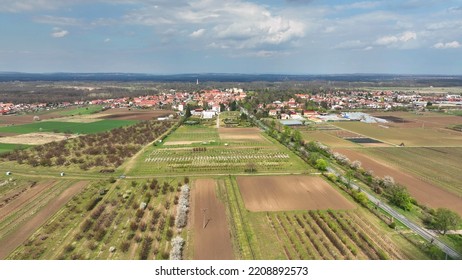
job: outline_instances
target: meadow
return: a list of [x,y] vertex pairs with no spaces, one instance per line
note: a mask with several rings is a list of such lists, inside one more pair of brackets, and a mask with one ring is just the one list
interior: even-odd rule
[[136,123],[136,121],[126,120],[102,120],[97,122],[85,123],[62,122],[52,121],[42,121],[29,124],[6,126],[8,127],[0,127],[0,133],[12,133],[23,134],[37,132],[57,132],[73,134],[90,134],[108,131],[115,128],[132,125]]
[[19,144],[12,144],[0,143],[0,154],[10,152],[19,149],[26,149],[30,147],[29,145]]

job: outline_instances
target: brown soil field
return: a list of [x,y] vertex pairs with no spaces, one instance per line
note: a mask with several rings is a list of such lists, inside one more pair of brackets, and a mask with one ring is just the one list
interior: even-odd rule
[[406,186],[412,196],[420,203],[434,208],[443,207],[451,209],[462,215],[462,198],[452,193],[430,183],[424,181],[412,175],[406,173],[393,166],[368,156],[360,152],[349,149],[334,149],[334,151],[342,154],[348,157],[351,161],[358,160],[362,163],[362,167],[367,170],[372,170],[375,175],[381,177],[388,175],[394,178],[395,182]]
[[430,112],[426,112],[419,115],[407,112],[390,112],[386,113],[379,113],[371,114],[378,117],[382,116],[386,116],[388,120],[392,121],[385,125],[392,127],[401,128],[418,128],[422,127],[427,128],[444,128],[450,125],[462,123],[462,117],[458,116],[452,116],[434,113]]
[[[199,179],[195,181],[192,191],[192,212],[191,216],[193,232],[193,239],[194,247],[193,258],[196,260],[229,260],[234,259],[230,234],[224,204],[216,197],[216,182],[212,179]],[[204,222],[203,209],[207,209],[205,212],[205,220],[206,224],[205,229],[203,226]]]
[[267,140],[263,138],[260,133],[261,133],[259,129],[257,128],[219,128],[218,130],[220,139],[222,140],[237,141],[264,141]]
[[11,200],[0,209],[0,220],[4,219],[7,216],[12,213],[25,204],[31,201],[37,197],[42,192],[56,184],[56,181],[48,181],[32,186],[34,187],[29,187],[26,191],[22,193],[18,196]]
[[0,241],[0,259],[5,259],[14,249],[20,245],[25,241],[43,224],[51,217],[62,207],[75,195],[81,191],[87,186],[89,182],[85,181],[81,181],[76,183],[69,187],[65,190],[57,197],[50,203],[45,207],[39,210],[31,219],[27,221],[8,235]]
[[175,114],[175,111],[161,110],[145,110],[137,109],[119,108],[114,109],[110,109],[100,113],[92,115],[94,119],[95,118],[105,119],[118,120],[151,120],[155,119],[159,117],[169,116],[171,114]]
[[246,208],[251,211],[280,211],[303,210],[320,210],[327,209],[340,210],[353,209],[356,207],[326,182],[322,178],[313,176],[300,176],[252,176],[238,177],[237,180],[242,197]]
[[[34,114],[29,114],[31,115],[0,115],[0,126],[15,125],[27,124],[36,122],[33,120]],[[39,114],[40,120],[46,120],[61,117],[59,113],[53,112],[54,113]]]
[[77,137],[77,135],[70,135],[59,133],[30,133],[26,134],[22,134],[13,136],[4,137],[0,138],[0,143],[19,144],[36,145],[40,145],[55,141],[60,141],[68,139]]

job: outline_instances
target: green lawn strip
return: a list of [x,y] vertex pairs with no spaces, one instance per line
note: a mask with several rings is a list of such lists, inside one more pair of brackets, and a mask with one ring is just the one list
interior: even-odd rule
[[97,133],[111,130],[119,127],[131,125],[136,123],[138,121],[126,120],[102,120],[97,122],[85,123],[62,122],[50,121],[46,121],[14,126],[0,127],[0,132],[12,133],[27,134],[25,133],[52,132],[68,133],[77,134],[86,134]]
[[72,109],[64,110],[61,113],[60,111],[60,115],[64,116],[83,115],[87,115],[96,113],[102,111],[103,107],[102,105],[88,105],[90,106],[86,106]]
[[32,147],[31,145],[19,144],[18,144],[0,143],[0,154],[10,152],[15,150],[19,150],[26,149]]
[[235,178],[231,176],[225,180],[228,197],[229,204],[228,205],[230,211],[232,215],[232,219],[234,223],[235,233],[237,237],[240,250],[240,255],[241,259],[245,259],[249,260],[258,258],[253,250],[253,244],[252,242],[253,234],[249,226],[248,220],[246,215],[247,211],[245,208],[241,199],[239,190]]

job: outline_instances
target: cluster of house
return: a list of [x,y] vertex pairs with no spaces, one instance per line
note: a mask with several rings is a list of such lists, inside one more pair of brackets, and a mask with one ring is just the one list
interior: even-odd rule
[[223,109],[227,109],[233,101],[239,101],[246,97],[246,93],[242,89],[236,88],[221,90],[203,90],[199,92],[190,93],[170,91],[165,93],[135,97],[130,97],[103,99],[97,99],[86,101],[64,102],[57,104],[38,103],[34,104],[26,104],[0,103],[0,110],[1,114],[11,114],[29,111],[48,110],[73,106],[102,105],[107,108],[126,108],[130,107],[147,108],[169,108],[183,112],[186,110],[186,104],[190,102],[196,103],[198,109],[191,110],[191,114],[205,118],[211,118]]
[[[373,109],[391,109],[395,107],[424,107],[429,104],[448,107],[453,106],[462,106],[462,96],[458,94],[419,95],[414,93],[410,94],[394,91],[343,91],[339,90],[315,95],[307,94],[298,94],[286,101],[275,101],[269,104],[259,104],[259,109],[267,111],[269,116],[284,120],[295,119],[308,119],[314,121],[321,121],[330,120],[331,116],[311,110],[305,110],[307,101],[319,105],[326,110],[347,110],[368,108]],[[193,93],[170,91],[158,94],[135,97],[127,97],[111,99],[98,99],[87,101],[63,102],[59,104],[48,104],[44,103],[26,104],[0,103],[0,114],[6,114],[17,113],[23,111],[47,110],[71,106],[102,105],[108,108],[136,107],[143,108],[165,108],[177,110],[184,113],[189,102],[197,103],[197,109],[191,110],[192,115],[204,118],[211,118],[224,109],[227,110],[234,101],[239,102],[247,96],[244,90],[239,88],[232,88],[222,90],[216,89],[199,91]]]

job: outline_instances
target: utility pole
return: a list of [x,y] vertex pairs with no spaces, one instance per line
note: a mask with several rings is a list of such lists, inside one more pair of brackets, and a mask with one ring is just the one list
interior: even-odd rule
[[204,230],[207,224],[206,219],[206,212],[208,209],[209,208],[204,208],[202,209],[203,217],[203,226]]

